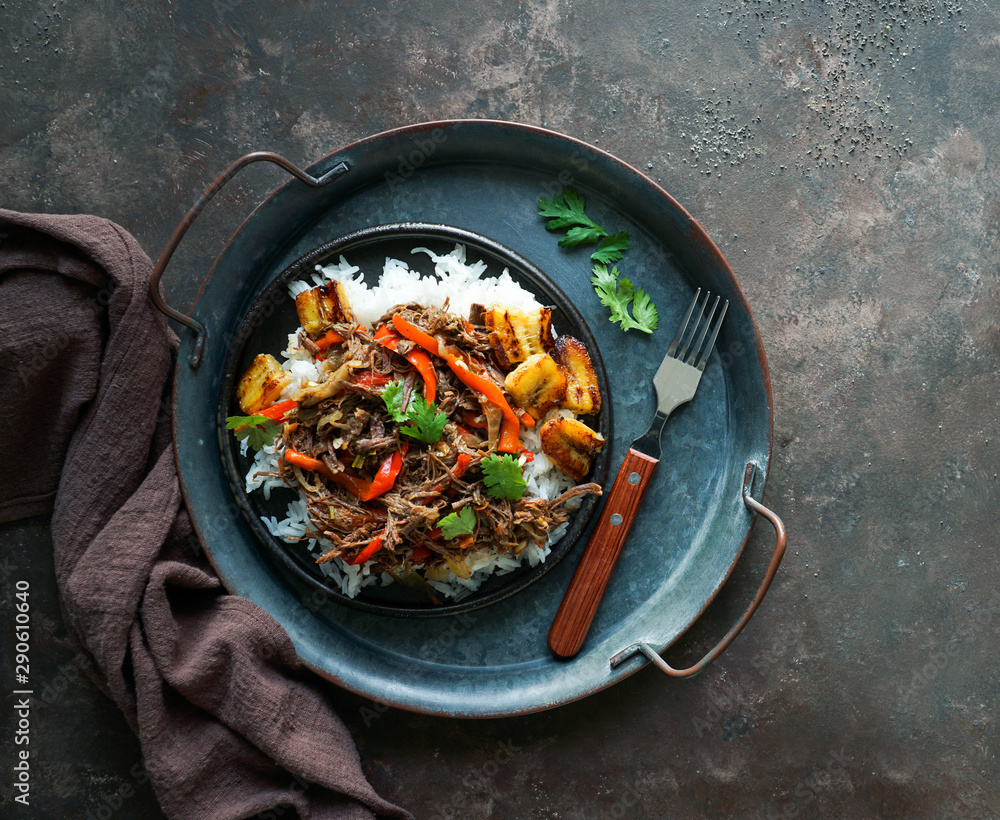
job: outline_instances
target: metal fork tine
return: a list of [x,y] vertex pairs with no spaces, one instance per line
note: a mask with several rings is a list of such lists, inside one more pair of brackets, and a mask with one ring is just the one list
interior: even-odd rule
[[701,288],[699,287],[685,316],[667,352],[667,356],[675,357],[677,349],[686,331],[687,325],[701,294]]
[[710,292],[706,292],[705,297],[701,305],[697,316],[691,328],[691,333],[689,337],[678,353],[677,358],[682,361],[686,358],[699,325],[711,294]]
[[701,357],[696,366],[699,370],[704,371],[715,343],[728,308],[729,302],[727,299],[712,331],[711,335]]
[[691,347],[690,355],[685,360],[686,364],[692,365],[696,362],[701,351],[703,342],[710,326],[721,297],[717,295],[705,320],[701,325],[701,332],[696,341]]

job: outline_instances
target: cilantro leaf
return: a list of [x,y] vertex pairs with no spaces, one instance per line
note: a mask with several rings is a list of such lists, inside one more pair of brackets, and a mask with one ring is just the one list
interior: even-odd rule
[[630,235],[626,232],[620,232],[604,237],[600,242],[595,252],[591,255],[591,259],[597,263],[610,264],[619,261],[623,256],[624,252],[628,247],[630,240]]
[[609,322],[622,324],[623,329],[628,329],[624,326],[629,322],[628,306],[633,297],[630,286],[624,289],[620,287],[619,272],[616,265],[608,272],[606,266],[596,264],[593,270],[594,275],[591,280],[602,302],[610,311]]
[[[619,282],[619,292],[624,300],[622,312],[621,325],[624,330],[637,329],[650,334],[656,327],[658,323],[658,314],[648,295],[641,289],[635,288],[627,278],[622,277]],[[627,308],[628,301],[632,302],[632,316],[629,316]]]
[[621,277],[616,267],[609,271],[607,266],[621,260],[630,243],[630,234],[624,231],[611,234],[584,214],[586,199],[569,187],[562,194],[549,199],[538,199],[539,215],[547,219],[546,229],[550,231],[569,229],[558,242],[559,247],[568,248],[597,243],[597,249],[590,255],[594,264],[591,281],[602,302],[610,311],[610,321],[619,324],[625,330],[635,329],[651,334],[658,325],[658,313],[648,294],[640,288],[635,288],[628,279]]
[[252,416],[231,416],[226,418],[226,429],[235,431],[236,438],[240,441],[246,440],[252,449],[259,450],[266,446],[273,445],[276,438],[281,429],[281,425],[270,417],[260,415]]
[[437,525],[440,529],[443,537],[447,540],[466,535],[471,535],[477,523],[477,517],[472,505],[465,505],[458,513],[453,512],[438,521]]
[[407,413],[401,410],[403,382],[397,380],[388,384],[384,389],[381,395],[383,401],[390,415],[396,423],[407,421],[408,417]]
[[575,247],[582,244],[592,244],[599,241],[606,233],[603,228],[598,227],[576,226],[570,229],[565,236],[558,241],[559,247]]
[[[658,327],[658,312],[649,295],[641,289],[634,289],[634,295],[632,309],[635,322],[634,328],[650,334]],[[628,279],[624,279],[623,284],[628,283]]]
[[399,428],[399,432],[426,444],[432,444],[440,440],[448,418],[446,414],[437,410],[437,406],[432,402],[427,402],[416,388],[411,394],[410,401],[405,411],[401,410],[403,385],[402,381],[396,380],[386,386],[381,395],[387,410],[395,422],[405,425]]
[[605,292],[614,292],[617,286],[617,282],[619,274],[616,265],[610,272],[606,265],[600,263],[594,265],[592,272],[591,282],[601,299],[602,304],[608,305],[609,304],[605,299]]
[[612,311],[610,321],[615,322],[619,321],[631,297],[620,294],[618,290],[619,282],[619,272],[616,265],[609,271],[605,264],[596,264],[593,268],[591,282],[602,303]]
[[[658,314],[648,294],[641,289],[635,288],[627,278],[621,277],[616,265],[609,272],[605,264],[594,265],[591,281],[602,303],[610,309],[609,321],[619,323],[623,330],[635,329],[651,334],[658,325]],[[628,309],[631,302],[634,315],[630,315]]]
[[480,462],[484,477],[484,481],[488,494],[497,499],[519,500],[522,496],[526,485],[519,462],[511,454],[499,455],[495,453]]
[[569,234],[558,242],[562,247],[571,247],[579,244],[596,242],[608,233],[584,213],[585,198],[570,188],[566,188],[563,193],[550,200],[544,198],[539,200],[539,215],[547,218],[546,230],[555,231],[570,228]]
[[444,412],[439,411],[433,402],[428,402],[421,397],[413,396],[406,413],[406,420],[412,422],[399,428],[400,433],[410,436],[425,444],[433,444],[441,439],[448,417]]

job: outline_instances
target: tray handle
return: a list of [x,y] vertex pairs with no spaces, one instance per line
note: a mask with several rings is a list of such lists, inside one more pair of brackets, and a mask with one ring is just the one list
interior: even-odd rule
[[751,493],[754,478],[759,468],[755,463],[749,462],[746,468],[742,492],[743,503],[751,510],[767,519],[774,528],[776,536],[776,547],[764,578],[751,604],[737,623],[701,661],[685,669],[674,669],[646,642],[636,642],[610,658],[610,668],[615,668],[637,653],[641,653],[667,675],[676,678],[690,678],[700,673],[718,658],[729,646],[750,620],[763,600],[774,578],[783,557],[786,546],[786,535],[784,526],[780,518],[771,510],[752,497]]
[[167,305],[160,292],[160,280],[174,252],[188,229],[210,200],[244,167],[257,161],[265,161],[274,163],[302,182],[314,187],[324,186],[349,170],[347,163],[341,162],[319,177],[312,176],[282,157],[272,152],[259,151],[249,153],[236,160],[207,187],[179,223],[162,251],[149,279],[149,294],[153,303],[162,313],[193,330],[195,334],[195,341],[187,362],[193,369],[198,367],[204,352],[207,333],[206,328],[195,319]]

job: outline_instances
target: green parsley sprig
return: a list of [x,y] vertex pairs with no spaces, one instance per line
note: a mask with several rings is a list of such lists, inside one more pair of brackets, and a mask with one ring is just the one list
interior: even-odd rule
[[494,453],[480,462],[485,484],[488,494],[497,499],[519,500],[525,491],[526,483],[519,461],[510,454],[500,455]]
[[[651,334],[658,324],[658,313],[648,294],[641,289],[635,288],[627,278],[621,277],[616,265],[609,271],[606,265],[600,264],[594,266],[591,281],[601,301],[610,311],[609,321],[619,323],[624,330],[635,329]],[[632,309],[632,315],[628,314],[630,302]]]
[[386,386],[381,395],[384,403],[393,420],[400,424],[399,432],[425,444],[433,444],[440,440],[448,418],[446,414],[438,410],[434,402],[427,402],[416,389],[411,395],[411,399],[405,411],[401,409],[402,401],[403,382],[396,380]]
[[381,396],[387,410],[395,422],[403,422],[407,420],[407,413],[401,409],[402,399],[403,382],[397,380],[389,383],[382,391]]
[[264,447],[273,445],[277,436],[281,429],[281,425],[276,421],[266,416],[259,415],[251,416],[231,416],[226,418],[226,429],[235,431],[236,438],[240,441],[246,440],[251,448],[258,451]]
[[625,250],[627,250],[630,240],[630,235],[626,232],[620,232],[618,233],[609,235],[603,238],[599,244],[596,250],[591,256],[593,262],[603,264],[611,264],[622,259]]
[[568,187],[561,195],[557,195],[551,200],[539,199],[539,214],[547,218],[546,228],[550,231],[568,229],[567,234],[558,241],[559,247],[575,247],[581,244],[592,244],[608,236],[607,231],[588,217],[584,212],[585,198]]
[[477,521],[477,517],[475,511],[471,505],[465,505],[457,513],[453,512],[438,521],[437,525],[446,541],[459,537],[473,534]]
[[434,444],[442,438],[444,428],[449,418],[444,412],[438,411],[436,405],[432,402],[426,402],[423,398],[418,396],[411,401],[407,411],[409,423],[400,427],[400,432],[425,444]]
[[553,232],[568,228],[567,234],[558,241],[560,247],[574,247],[584,244],[598,243],[598,247],[591,256],[593,262],[609,264],[621,259],[630,242],[630,235],[626,232],[611,234],[588,217],[584,210],[586,202],[585,198],[570,188],[566,188],[563,193],[550,200],[543,198],[539,200],[539,214],[547,218],[546,229]]
[[[609,321],[619,323],[624,331],[633,329],[652,334],[658,323],[657,311],[648,294],[620,275],[616,266],[609,271],[607,267],[621,260],[629,246],[630,236],[627,232],[610,233],[585,214],[586,199],[569,187],[563,193],[550,199],[539,199],[539,214],[547,219],[546,229],[550,231],[569,230],[557,243],[562,247],[574,247],[584,244],[598,243],[596,250],[590,255],[593,265],[591,281],[603,304],[609,308],[611,313]],[[631,303],[632,315],[628,314]]]

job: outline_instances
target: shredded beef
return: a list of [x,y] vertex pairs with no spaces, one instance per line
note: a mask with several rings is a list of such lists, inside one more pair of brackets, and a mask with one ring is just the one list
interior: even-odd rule
[[[350,563],[378,537],[382,545],[372,557],[374,572],[411,573],[415,565],[431,568],[478,551],[518,555],[530,543],[543,544],[553,528],[568,519],[567,502],[582,495],[602,493],[597,483],[575,486],[552,501],[527,497],[514,501],[492,498],[485,489],[480,463],[496,449],[485,429],[488,422],[482,398],[458,379],[440,357],[430,356],[436,378],[435,407],[449,418],[440,440],[429,446],[403,434],[382,400],[381,393],[388,381],[401,380],[403,385],[401,407],[404,411],[424,387],[423,378],[405,356],[415,346],[404,338],[393,351],[375,341],[370,331],[350,325],[336,325],[345,342],[328,350],[330,368],[348,368],[352,373],[343,390],[308,409],[300,408],[286,420],[283,432],[284,445],[321,461],[329,473],[325,476],[285,465],[281,474],[306,497],[313,537],[323,538],[330,548],[319,560],[323,562],[339,557]],[[446,310],[409,304],[394,307],[375,326],[382,326],[397,312],[450,349],[457,349],[471,369],[503,388],[503,376],[493,363],[488,335],[479,321],[474,324]],[[404,448],[401,466],[390,487],[363,502],[335,476],[351,476],[353,481],[379,483],[379,475]],[[444,539],[440,520],[470,504],[476,513],[476,526],[470,535]],[[321,355],[317,345],[300,333],[300,343],[315,356]]]

